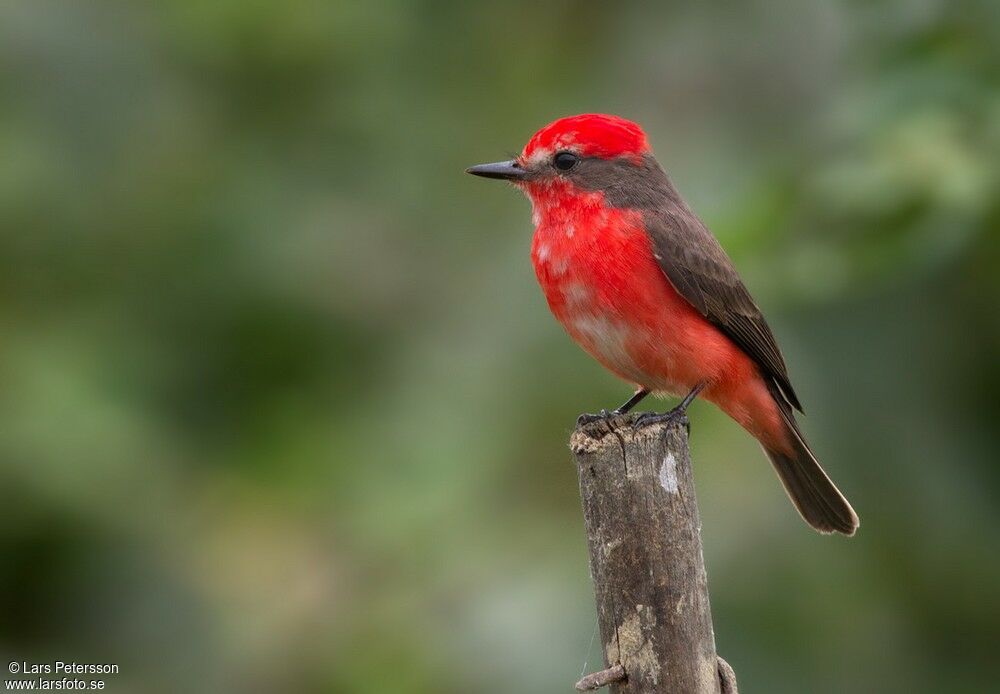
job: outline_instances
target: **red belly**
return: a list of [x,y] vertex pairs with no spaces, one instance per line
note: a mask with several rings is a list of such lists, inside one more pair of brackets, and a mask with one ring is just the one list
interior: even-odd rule
[[637,214],[612,209],[605,214],[605,222],[588,229],[581,225],[541,224],[536,232],[531,252],[536,274],[553,313],[578,344],[611,371],[632,382],[657,391],[682,394],[701,381],[718,382],[733,365],[735,346],[680,296],[660,269]]
[[532,264],[552,312],[576,342],[613,373],[630,382],[656,392],[682,396],[699,383],[707,383],[703,397],[715,403],[759,439],[782,435],[779,413],[754,362],[675,290],[658,264],[639,212],[606,207],[600,198],[588,198],[541,213],[532,245]]

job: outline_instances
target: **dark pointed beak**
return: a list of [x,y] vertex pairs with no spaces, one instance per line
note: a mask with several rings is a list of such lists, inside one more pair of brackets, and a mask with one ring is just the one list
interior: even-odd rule
[[483,164],[470,167],[466,169],[466,173],[487,178],[510,180],[522,180],[526,177],[528,172],[517,165],[515,160]]

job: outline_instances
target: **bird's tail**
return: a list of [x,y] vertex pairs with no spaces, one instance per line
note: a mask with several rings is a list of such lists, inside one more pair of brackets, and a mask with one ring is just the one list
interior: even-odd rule
[[850,504],[822,468],[800,432],[791,409],[781,395],[771,389],[786,429],[788,445],[778,448],[764,445],[764,450],[774,466],[788,495],[802,517],[808,524],[821,533],[839,533],[849,536],[853,535],[859,526],[858,517]]

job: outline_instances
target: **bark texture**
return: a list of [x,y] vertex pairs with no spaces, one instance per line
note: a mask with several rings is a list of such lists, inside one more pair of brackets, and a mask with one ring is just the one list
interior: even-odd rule
[[732,671],[716,654],[700,531],[700,522],[692,477],[685,421],[636,427],[634,414],[595,422],[576,428],[570,442],[578,470],[605,665],[608,669],[621,663],[626,678],[609,684],[613,694],[667,692],[682,694],[713,694],[737,692]]

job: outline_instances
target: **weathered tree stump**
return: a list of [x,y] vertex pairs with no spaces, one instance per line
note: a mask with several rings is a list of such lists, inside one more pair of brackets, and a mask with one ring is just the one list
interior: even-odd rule
[[680,694],[736,694],[736,685],[732,670],[716,653],[700,533],[700,523],[689,458],[686,421],[635,426],[636,414],[594,422],[577,428],[569,441],[577,463],[606,671],[589,675],[576,685],[582,691],[608,685],[614,694],[646,694],[665,692]]

